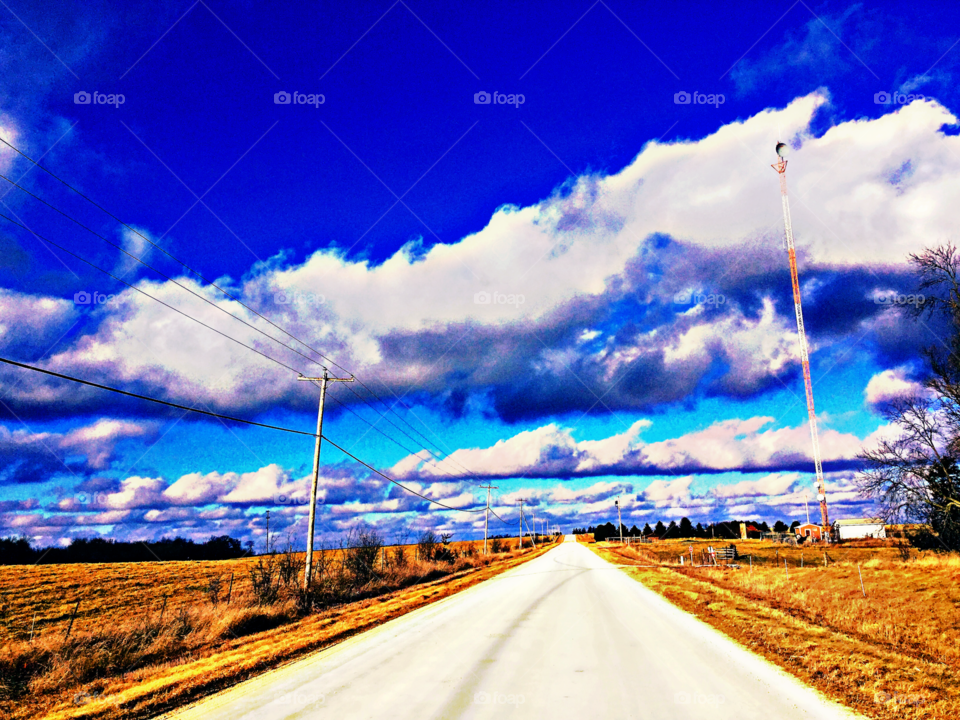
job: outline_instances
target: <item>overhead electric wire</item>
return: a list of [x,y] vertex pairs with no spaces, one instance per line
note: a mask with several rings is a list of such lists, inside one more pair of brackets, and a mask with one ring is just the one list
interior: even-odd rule
[[[411,449],[389,435],[355,411],[348,405],[344,403],[328,392],[327,397],[335,402],[346,410],[350,412],[363,422],[367,424],[374,430],[379,433],[402,449],[415,456],[419,457],[418,452]],[[456,479],[463,479],[463,475],[455,475],[441,468],[434,459],[418,458],[434,465],[442,472],[451,478]]]
[[101,235],[86,225],[4,175],[0,172],[0,177],[18,189],[36,199],[99,239],[117,249],[135,261],[198,298],[285,348],[299,355],[308,361],[323,367],[320,362],[287,345],[282,341],[276,338],[200,294],[192,290],[127,250],[120,245]]
[[325,434],[321,437],[335,448],[339,450],[357,462],[363,465],[376,474],[410,493],[415,495],[429,502],[451,510],[459,512],[476,513],[485,512],[485,508],[472,510],[468,510],[453,507],[432,499],[410,488],[391,478],[367,463],[361,460],[331,440]]
[[[5,358],[0,357],[0,362],[13,366],[127,396],[183,410],[244,424],[313,437],[317,434],[268,424],[260,423],[166,401],[112,387]],[[453,507],[432,499],[391,478],[343,448],[333,441],[326,435],[321,435],[322,439],[352,459],[368,469],[404,490],[431,503],[453,511],[475,513],[484,511],[483,509],[473,510],[467,510]]]
[[228,335],[184,312],[120,278],[70,250],[38,233],[19,222],[1,213],[0,217],[32,234],[39,239],[57,248],[125,285],[150,298],[170,309],[180,314],[259,355],[302,376],[300,371]]
[[18,154],[55,179],[73,192],[78,195],[155,248],[231,299],[243,306],[282,332],[311,350],[334,366],[339,368],[346,372],[350,371],[324,355],[319,351],[313,348],[249,306],[215,283],[209,280],[200,273],[173,255],[136,229],[125,222],[108,210],[45,167],[34,160],[0,136],[0,142],[8,146]]
[[[198,277],[204,282],[213,287],[229,298],[248,310],[252,313],[280,331],[295,341],[299,343],[311,351],[315,353],[320,357],[328,362],[332,365],[348,373],[363,387],[385,406],[389,412],[392,412],[413,431],[420,436],[428,447],[425,450],[436,457],[443,454],[430,449],[429,447],[430,441],[408,421],[396,411],[384,400],[359,378],[358,378],[349,370],[324,354],[288,331],[259,312],[245,303],[237,297],[215,283],[209,280],[198,271],[194,269],[159,245],[146,236],[138,230],[125,222],[81,191],[75,188],[69,183],[27,155],[19,149],[10,143],[5,138],[0,137],[0,142],[11,148],[15,152],[62,184],[76,194],[104,213],[152,246],[177,263]],[[278,343],[282,345],[282,346],[295,352],[302,357],[308,357],[288,346],[259,329],[225,310],[221,308],[214,303],[210,303],[219,309],[244,323]],[[91,232],[94,232],[65,213],[56,208],[32,193],[22,188],[20,188],[42,202],[75,222]],[[367,400],[361,397],[351,388],[350,390],[363,402],[372,409],[374,409]],[[452,462],[457,464],[466,472],[475,476],[470,470],[457,461],[453,460]],[[71,253],[70,254],[79,259],[104,272],[102,269]],[[446,453],[446,458],[440,457],[440,461],[444,461],[451,455],[450,451]],[[322,364],[311,358],[306,358],[322,367]],[[46,241],[56,246],[56,247],[60,247],[66,252],[70,252],[50,241]],[[398,400],[397,402],[409,412],[410,410]],[[421,424],[429,430],[430,428],[418,418]],[[266,357],[269,357],[259,351],[255,350],[253,351]],[[143,262],[137,258],[129,253],[128,254],[139,262]],[[225,337],[229,337],[220,332],[215,330],[217,332]],[[16,183],[14,183],[7,178],[4,179],[16,185]],[[162,275],[163,274],[153,268],[157,273]],[[134,287],[128,283],[123,283],[131,287]],[[27,228],[21,225],[30,232],[34,232]],[[153,297],[146,293],[143,293],[149,297]],[[289,369],[293,369],[288,366],[284,365]],[[109,244],[119,247],[112,243]],[[202,298],[208,302],[211,301]],[[96,233],[92,233],[99,237]],[[167,304],[157,300],[163,304]],[[436,432],[432,434],[436,436]],[[17,187],[21,187],[18,184]],[[41,237],[38,234],[37,237]],[[171,307],[168,304],[167,307]],[[235,342],[239,342],[234,339]]]
[[260,423],[230,416],[190,407],[127,391],[34,366],[0,357],[0,362],[89,386],[179,409],[245,424],[307,436],[316,437],[316,433],[312,433],[268,424]]

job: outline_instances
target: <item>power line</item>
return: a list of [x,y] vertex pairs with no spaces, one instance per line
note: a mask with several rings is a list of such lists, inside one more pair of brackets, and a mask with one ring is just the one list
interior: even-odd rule
[[320,362],[304,354],[252,324],[184,285],[130,252],[120,245],[101,235],[86,225],[62,210],[0,173],[0,177],[15,187],[39,201],[99,239],[118,250],[133,260],[156,273],[160,276],[220,311],[237,320],[245,325],[312,363],[322,366]]
[[453,507],[432,499],[414,490],[391,478],[367,463],[355,456],[345,449],[335,443],[323,434],[323,439],[331,445],[373,472],[408,492],[421,498],[429,502],[454,511],[472,513],[485,512],[481,509],[467,510]]
[[206,283],[241,305],[285,334],[319,355],[319,356],[333,365],[349,373],[350,371],[310,346],[249,306],[226,290],[205,277],[198,271],[183,262],[136,229],[125,222],[108,210],[45,167],[34,160],[0,136],[0,142],[6,145],[35,166],[52,177],[79,196],[164,254],[198,277]]
[[[245,303],[240,299],[215,283],[209,280],[198,271],[194,269],[143,234],[138,230],[123,221],[111,212],[61,178],[57,175],[27,155],[4,138],[0,137],[0,141],[9,147],[15,152],[46,173],[62,184],[70,190],[104,213],[152,246],[157,249],[165,255],[176,262],[199,278],[204,282],[218,290],[226,296],[269,324],[279,330],[284,334],[336,367],[337,367],[350,374],[363,387],[380,402],[387,408],[388,412],[393,412],[401,422],[405,424],[414,432],[429,446],[431,442],[408,421],[399,414],[378,395],[371,388],[358,378],[346,368],[325,355],[318,350],[291,333],[256,310]],[[288,346],[275,338],[220,307],[200,295],[200,298],[213,305],[222,311],[240,321],[264,335],[301,356],[317,364],[322,366],[319,362],[304,355],[295,349]],[[42,202],[95,235],[101,237],[81,223],[36,195],[31,193],[7,178],[3,178]],[[100,238],[124,252],[131,257],[148,267],[150,266],[105,238]],[[360,396],[351,387],[351,391],[370,408],[377,412],[369,402]],[[474,473],[457,461],[453,460],[449,462],[455,463],[468,473],[475,476]],[[72,255],[101,271],[107,272],[72,253],[70,253]],[[438,437],[423,421],[417,418],[435,437]],[[437,456],[442,455],[428,448],[427,446],[426,450],[432,455]],[[154,271],[179,285],[174,281],[159,271],[151,267]],[[398,398],[397,402],[409,412],[411,411]],[[50,241],[47,241],[69,253],[71,252]],[[229,338],[230,337],[215,330],[215,332]],[[266,357],[269,357],[258,351],[253,351]],[[447,451],[446,455],[448,459],[451,453]],[[149,297],[156,299],[146,293],[142,293]],[[30,232],[33,232],[21,225],[19,225]],[[441,457],[440,460],[445,461],[446,459]],[[230,338],[242,345],[239,341]],[[247,346],[243,345],[249,349],[254,349]],[[106,273],[112,277],[116,277],[108,273]],[[129,283],[123,283],[132,287]],[[192,294],[196,294],[186,288]],[[278,361],[274,360],[280,364],[284,364]],[[292,370],[289,366],[284,366]],[[162,304],[167,305],[159,300]],[[395,424],[391,423],[399,429]],[[404,432],[405,435],[410,436]]]
[[180,310],[126,281],[57,243],[43,236],[10,217],[0,213],[0,217],[32,234],[40,240],[58,248],[84,263],[100,271],[121,283],[152,299],[170,309],[180,314],[259,355],[298,374],[303,374],[294,368],[224,333],[196,318]]
[[89,386],[171,407],[196,413],[250,425],[297,434],[316,437],[315,433],[311,433],[303,431],[246,420],[213,412],[190,407],[130,392],[45,369],[0,357],[0,362]]
[[[127,396],[187,411],[259,427],[313,437],[317,437],[315,433],[308,432],[246,420],[222,414],[190,407],[131,392],[89,381],[0,357],[0,362],[13,366]],[[391,478],[337,444],[324,434],[323,440],[363,466],[409,493],[438,506],[458,512],[478,513],[484,510],[467,510],[450,506],[430,498]]]
[[[328,397],[346,410],[350,412],[363,422],[367,424],[374,430],[379,433],[402,449],[411,454],[418,457],[418,451],[413,450],[389,435],[355,411],[348,405],[339,400],[331,393]],[[464,474],[452,474],[440,466],[437,461],[431,457],[430,459],[424,458],[419,458],[427,462],[432,463],[441,472],[453,479],[465,479]],[[416,443],[415,439],[404,433],[408,437]],[[381,414],[381,419],[390,420]],[[480,480],[474,476],[473,479]],[[396,428],[402,432],[401,428]],[[389,423],[396,427],[393,423]]]

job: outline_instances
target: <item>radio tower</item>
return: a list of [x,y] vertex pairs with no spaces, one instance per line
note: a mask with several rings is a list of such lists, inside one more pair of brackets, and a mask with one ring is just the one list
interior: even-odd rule
[[785,230],[785,237],[790,266],[801,360],[804,378],[809,425],[811,436],[816,478],[815,484],[821,513],[822,536],[825,542],[830,535],[828,515],[813,395],[807,343],[803,320],[802,309],[795,250],[785,173],[787,165],[785,158],[787,146],[779,141],[776,146],[778,161],[772,166],[779,174]]

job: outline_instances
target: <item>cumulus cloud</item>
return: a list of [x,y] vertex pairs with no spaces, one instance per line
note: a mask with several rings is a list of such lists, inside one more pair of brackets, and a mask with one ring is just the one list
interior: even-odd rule
[[[630,165],[612,176],[583,176],[535,206],[502,206],[483,228],[453,244],[438,244],[416,255],[402,250],[377,266],[325,249],[294,265],[279,257],[258,265],[232,290],[297,336],[353,370],[376,378],[399,393],[413,391],[458,413],[474,398],[486,398],[507,422],[571,411],[643,410],[684,399],[697,392],[745,397],[777,385],[776,379],[797,371],[789,283],[779,245],[778,185],[765,157],[778,126],[793,140],[790,181],[795,192],[794,223],[805,256],[812,346],[821,349],[885,311],[868,299],[877,288],[899,287],[888,266],[953,226],[947,209],[960,181],[960,139],[939,133],[940,126],[957,120],[934,101],[917,102],[877,119],[841,122],[815,138],[810,120],[829,100],[817,93],[724,127],[698,141],[647,144]],[[233,412],[308,407],[303,393],[269,361],[128,289],[112,304],[94,311],[98,324],[48,361],[53,368],[94,373],[130,388]],[[137,287],[299,370],[313,367],[307,360],[218,311],[226,310],[274,336],[279,332],[232,301],[187,279],[180,280],[217,308],[168,283],[140,280]],[[34,379],[13,398],[27,410],[57,402],[80,410],[95,402],[85,390],[66,396],[49,381]],[[725,298],[723,304],[682,303],[677,297],[699,295]],[[37,326],[54,330],[64,318],[41,318]],[[889,178],[908,161],[921,170]],[[852,303],[834,301],[842,292],[860,293]],[[840,152],[859,157],[858,163],[836,163]]]
[[[736,419],[716,421],[707,428],[674,438],[647,443],[639,435],[652,423],[643,418],[623,432],[601,440],[575,441],[571,429],[552,424],[502,440],[487,448],[461,449],[449,454],[450,462],[469,469],[471,475],[485,479],[529,477],[534,478],[563,478],[608,475],[648,475],[665,473],[713,472],[805,468],[812,465],[809,430],[806,423],[795,427],[771,428],[774,418],[761,416],[744,420]],[[825,427],[820,428],[820,444],[824,465],[835,469],[851,465],[862,447],[888,435],[891,430],[887,425],[863,439]],[[443,470],[437,465],[426,461],[420,455],[410,455],[389,470],[397,477],[437,478]]]
[[117,443],[127,439],[154,437],[156,431],[152,424],[102,418],[90,425],[82,426],[66,433],[44,432],[33,432],[27,429],[11,430],[0,424],[0,484],[40,483],[61,475],[75,476],[81,479],[89,477],[93,471],[107,469],[113,460]]
[[922,385],[908,377],[909,369],[904,367],[898,367],[880,372],[871,377],[864,391],[866,402],[871,405],[878,405],[889,402],[899,397],[924,395],[926,391]]

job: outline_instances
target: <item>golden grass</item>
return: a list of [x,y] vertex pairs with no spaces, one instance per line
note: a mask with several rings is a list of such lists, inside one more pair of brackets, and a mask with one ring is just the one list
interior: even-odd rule
[[[671,541],[624,549],[606,542],[590,547],[610,561],[630,565],[659,564],[653,568],[627,568],[628,573],[655,591],[834,698],[871,718],[960,718],[960,557],[911,552],[908,560],[901,559],[900,550],[886,543],[871,547],[830,546],[824,567],[823,549],[783,547],[759,541],[735,541],[743,557],[739,567],[679,567],[677,558],[693,544],[695,551],[707,542]],[[743,561],[753,555],[753,569]],[[861,572],[866,596],[860,591]]]
[[[28,643],[20,626],[0,640],[0,666],[6,697],[0,697],[0,709],[8,718],[47,717],[147,717],[243,679],[463,589],[538,555],[541,551],[458,559],[453,565],[411,562],[403,568],[387,569],[382,578],[358,590],[363,599],[302,616],[293,597],[262,607],[254,605],[247,571],[258,559],[214,562],[103,564],[43,566],[30,570],[6,567],[1,574],[4,601],[17,601],[10,618],[32,617],[34,610],[45,618],[44,631]],[[212,606],[203,589],[210,576],[235,574],[232,604]],[[68,640],[62,638],[73,603],[62,600],[61,584],[82,595],[81,611]],[[165,594],[172,594],[160,623],[159,613]],[[26,671],[42,667],[40,674]]]

